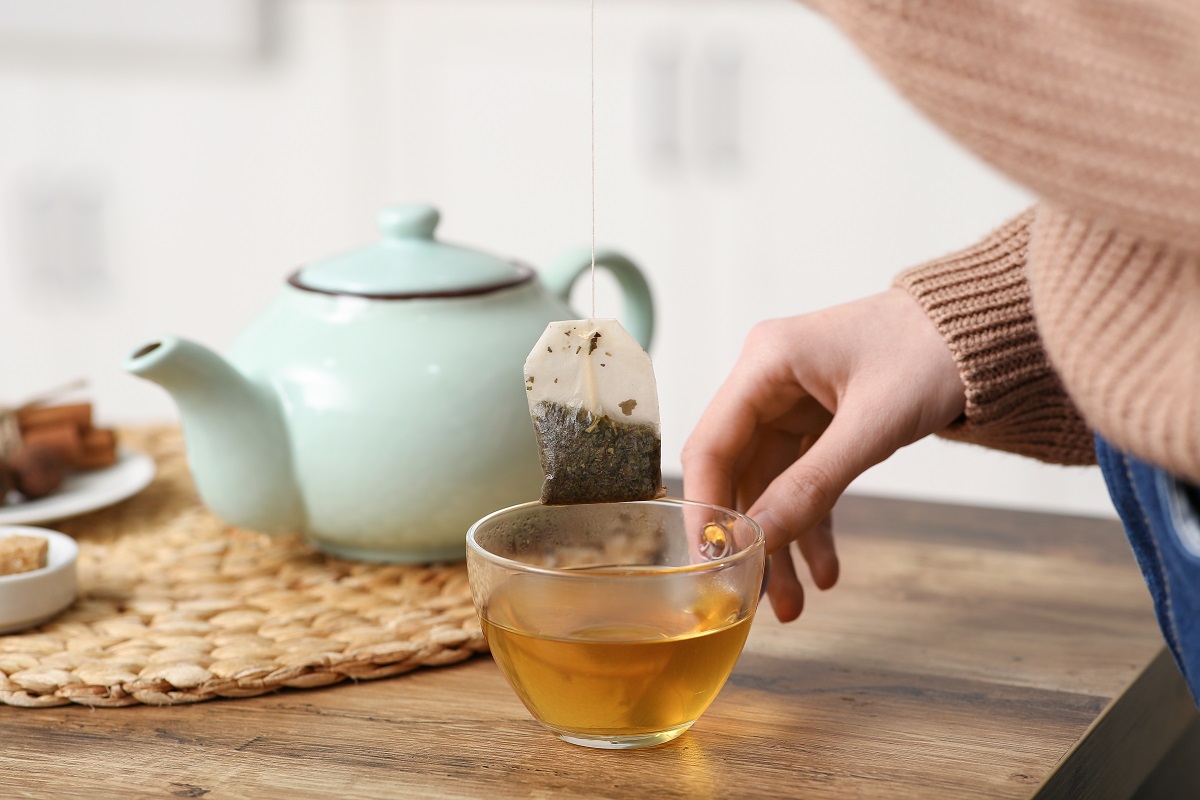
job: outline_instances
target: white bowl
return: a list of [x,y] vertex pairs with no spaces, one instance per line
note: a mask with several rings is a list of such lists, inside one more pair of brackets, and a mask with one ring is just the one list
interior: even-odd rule
[[0,634],[14,633],[47,622],[70,605],[77,596],[76,562],[78,553],[78,545],[72,537],[49,529],[25,526],[0,526],[0,538],[21,534],[46,538],[49,543],[46,567],[28,572],[0,576]]

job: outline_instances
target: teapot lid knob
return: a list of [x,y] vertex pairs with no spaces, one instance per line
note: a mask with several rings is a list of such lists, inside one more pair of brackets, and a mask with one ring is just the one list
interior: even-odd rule
[[440,212],[432,205],[417,204],[389,206],[381,211],[378,218],[378,228],[385,238],[394,239],[432,239],[440,218]]
[[289,278],[290,285],[300,290],[393,300],[445,298],[479,295],[524,284],[533,280],[533,271],[526,266],[479,251],[439,241],[434,236],[441,215],[434,206],[425,204],[400,204],[386,207],[378,214],[377,222],[382,238],[370,244],[307,264]]

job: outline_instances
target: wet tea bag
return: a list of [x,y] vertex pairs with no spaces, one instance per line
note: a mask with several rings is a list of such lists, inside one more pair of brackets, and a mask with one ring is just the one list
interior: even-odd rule
[[527,395],[545,476],[540,502],[555,505],[643,500],[662,496],[660,422],[656,382],[650,357],[615,318],[551,322],[524,363]]

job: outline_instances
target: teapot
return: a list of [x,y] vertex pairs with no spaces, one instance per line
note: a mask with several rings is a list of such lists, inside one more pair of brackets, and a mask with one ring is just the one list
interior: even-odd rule
[[[318,549],[343,557],[369,561],[425,562],[463,559],[468,525],[489,512],[538,497],[543,476],[525,395],[523,362],[549,321],[581,317],[567,305],[571,287],[591,265],[590,249],[568,253],[538,273],[521,263],[437,240],[438,210],[429,205],[400,205],[384,209],[379,216],[380,242],[297,268],[268,309],[240,335],[225,357],[198,343],[174,336],[158,337],[135,348],[123,364],[129,372],[164,387],[178,405],[188,462],[201,499],[219,518],[239,527],[267,533],[300,532]],[[616,251],[601,249],[594,260],[614,276],[625,300],[625,326],[644,348],[650,345],[654,318],[650,288],[639,266]]]

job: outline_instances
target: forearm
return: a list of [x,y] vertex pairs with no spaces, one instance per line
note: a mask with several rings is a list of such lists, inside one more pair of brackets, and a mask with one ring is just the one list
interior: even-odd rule
[[978,247],[908,272],[898,281],[921,303],[951,346],[968,390],[967,414],[945,434],[1065,464],[1091,461],[1091,427],[1125,450],[1193,481],[1200,481],[1200,427],[1195,424],[1200,388],[1200,195],[1200,5],[1190,0],[1148,0],[1135,4],[1082,3],[1071,0],[807,0],[832,19],[904,95],[964,145],[1040,196],[1037,219],[1028,214]]

